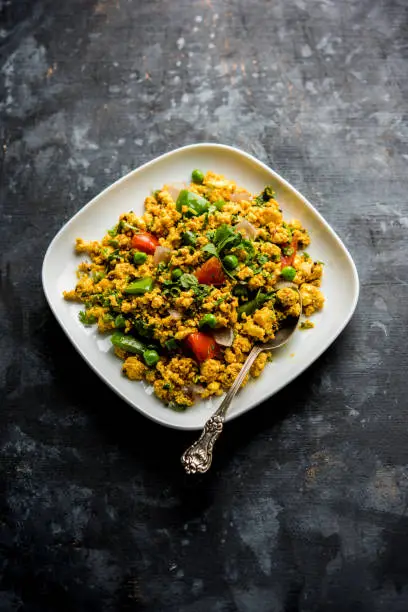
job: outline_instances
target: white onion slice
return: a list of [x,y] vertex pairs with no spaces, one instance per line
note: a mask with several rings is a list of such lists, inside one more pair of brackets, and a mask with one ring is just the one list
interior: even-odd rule
[[176,182],[165,186],[165,190],[169,193],[173,200],[176,201],[178,197],[181,190],[186,189],[186,184],[181,182]]
[[241,191],[237,192],[234,192],[230,197],[230,201],[237,202],[244,200],[250,200],[252,196],[251,195],[248,191]]
[[172,318],[176,320],[180,320],[182,317],[182,316],[181,312],[175,309],[169,309],[169,314]]
[[166,263],[170,260],[171,256],[171,249],[161,246],[157,246],[154,253],[154,258],[153,260],[155,265],[157,265],[162,262]]
[[223,346],[229,347],[233,344],[234,334],[232,328],[222,328],[214,331],[212,333],[215,340],[218,345]]
[[194,384],[189,384],[189,385],[182,387],[182,391],[186,394],[194,399],[194,400],[200,397],[205,390],[205,389],[202,385]]
[[258,229],[253,226],[250,222],[245,219],[243,219],[233,228],[243,233],[250,239],[255,239],[258,233]]

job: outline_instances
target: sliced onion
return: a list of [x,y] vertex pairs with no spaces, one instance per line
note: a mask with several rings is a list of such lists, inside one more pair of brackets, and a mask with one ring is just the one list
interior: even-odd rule
[[202,385],[193,384],[189,384],[189,385],[182,387],[182,391],[187,395],[193,398],[194,399],[196,399],[201,396],[205,389]]
[[154,258],[153,260],[155,265],[157,265],[162,262],[166,262],[166,263],[170,260],[171,256],[171,249],[162,246],[158,246],[155,250],[154,254]]
[[243,219],[236,225],[234,229],[238,231],[242,232],[250,239],[255,239],[258,233],[258,229],[253,226],[250,222],[245,219]]
[[234,334],[232,328],[223,328],[213,331],[213,336],[215,340],[218,345],[228,347],[232,345],[234,338]]
[[244,200],[250,200],[252,196],[249,192],[245,190],[246,191],[241,191],[233,193],[230,197],[230,201],[237,202]]
[[169,309],[169,314],[172,318],[176,320],[180,320],[182,317],[182,313],[179,311],[175,309]]
[[176,182],[165,186],[165,190],[169,193],[173,200],[176,201],[178,197],[181,190],[186,189],[186,187],[185,183],[180,182]]

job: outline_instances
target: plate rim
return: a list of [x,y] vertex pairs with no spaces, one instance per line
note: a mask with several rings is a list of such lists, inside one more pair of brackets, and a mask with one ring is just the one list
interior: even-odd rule
[[248,412],[273,396],[299,376],[319,358],[331,345],[344,330],[354,313],[358,302],[360,290],[360,281],[355,263],[348,249],[336,232],[317,209],[288,181],[277,172],[253,155],[234,146],[211,142],[200,142],[179,147],[158,156],[130,171],[106,187],[83,206],[63,224],[49,244],[43,259],[41,276],[43,291],[50,309],[64,332],[76,350],[101,380],[111,388],[117,395],[134,409],[152,421],[166,427],[182,431],[197,431],[202,429],[202,425],[184,425],[177,423],[170,423],[161,417],[142,410],[128,399],[99,369],[82,350],[79,345],[71,335],[64,322],[58,313],[48,292],[46,273],[47,264],[54,246],[60,237],[73,222],[79,216],[87,209],[95,205],[97,201],[131,177],[162,160],[183,151],[195,149],[212,147],[222,151],[236,153],[259,166],[271,174],[302,201],[303,205],[315,214],[324,227],[336,241],[346,257],[352,273],[353,285],[353,298],[350,303],[349,312],[342,322],[339,329],[329,335],[328,340],[322,345],[322,349],[295,374],[281,384],[279,383],[272,393],[266,397],[262,397],[249,407],[237,412],[231,412],[226,415],[225,422],[231,421]]

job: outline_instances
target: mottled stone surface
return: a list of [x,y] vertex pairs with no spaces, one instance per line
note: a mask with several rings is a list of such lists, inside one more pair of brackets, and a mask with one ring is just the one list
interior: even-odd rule
[[[105,612],[119,610],[151,610],[175,612],[406,612],[408,608],[408,445],[407,420],[408,170],[408,6],[405,0],[146,0],[43,0],[0,1],[1,311],[0,505],[1,612]],[[206,139],[239,146],[273,166],[311,199],[348,245],[361,275],[362,293],[355,317],[338,340],[298,381],[253,412],[230,424],[218,445],[212,472],[205,477],[185,477],[178,458],[193,436],[158,427],[130,409],[101,383],[70,345],[46,305],[40,282],[41,261],[49,242],[61,225],[102,188],[137,165],[178,146]]]

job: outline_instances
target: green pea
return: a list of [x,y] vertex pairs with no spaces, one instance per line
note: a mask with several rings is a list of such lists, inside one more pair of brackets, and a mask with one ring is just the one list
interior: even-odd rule
[[207,325],[212,328],[216,327],[217,322],[217,318],[213,315],[214,314],[208,313],[199,321],[199,326],[200,328],[206,325]]
[[223,258],[223,263],[225,267],[229,270],[234,270],[238,265],[238,258],[234,255],[228,255]]
[[174,282],[175,281],[179,280],[182,275],[183,275],[183,271],[179,268],[174,268],[171,274],[171,277]]
[[204,174],[201,170],[197,169],[194,169],[192,173],[192,181],[197,184],[202,184],[204,180]]
[[126,320],[124,316],[120,314],[115,318],[115,322],[114,323],[116,328],[121,329],[125,327],[126,325]]
[[143,358],[147,366],[152,367],[150,366],[155,366],[159,360],[159,356],[157,352],[157,351],[150,349],[143,351]]
[[296,270],[291,266],[287,266],[283,268],[281,272],[281,275],[285,280],[289,281],[293,281],[296,275]]
[[136,265],[140,265],[146,262],[147,257],[146,253],[140,252],[141,251],[136,251],[133,256],[133,260]]
[[185,232],[181,235],[182,244],[190,246],[195,246],[197,242],[197,238],[195,233],[189,230]]

